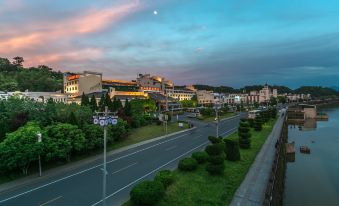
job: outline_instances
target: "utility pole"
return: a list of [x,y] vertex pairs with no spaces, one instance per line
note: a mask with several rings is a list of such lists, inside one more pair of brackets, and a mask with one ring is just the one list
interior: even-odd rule
[[215,105],[216,119],[216,137],[219,138],[219,115],[218,110],[219,112],[219,106],[221,105],[217,104]]
[[98,124],[104,128],[104,139],[103,143],[104,147],[103,156],[103,195],[102,193],[103,199],[102,198],[103,204],[103,206],[106,206],[106,179],[107,171],[106,162],[107,151],[106,153],[107,143],[107,128],[108,124],[116,125],[118,117],[116,116],[108,116],[111,114],[116,114],[116,112],[109,112],[108,110],[108,106],[105,106],[105,111],[103,112],[95,112],[97,116],[93,116],[94,122],[94,124]]

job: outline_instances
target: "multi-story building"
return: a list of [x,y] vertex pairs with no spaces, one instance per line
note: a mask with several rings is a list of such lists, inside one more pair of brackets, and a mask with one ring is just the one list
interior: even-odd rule
[[259,102],[262,103],[267,102],[269,101],[271,97],[277,97],[278,94],[277,89],[270,89],[268,85],[266,83],[263,88],[259,92]]
[[177,101],[187,100],[191,100],[192,98],[195,94],[195,92],[191,90],[185,89],[166,89],[165,92],[165,94],[174,99],[179,100]]
[[215,96],[213,92],[213,91],[202,90],[198,90],[197,92],[197,96],[198,104],[205,105],[214,104],[215,102]]
[[86,94],[98,92],[102,92],[102,73],[87,71],[85,71],[81,73],[72,73],[68,72],[64,73],[64,93],[68,95],[70,97],[76,97],[82,95],[83,93]]
[[136,80],[136,82],[140,89],[141,90],[145,92],[154,92],[165,93],[165,90],[168,89],[173,88],[174,85],[172,81],[168,80],[167,81],[164,77],[158,76],[152,76],[149,74],[139,74]]

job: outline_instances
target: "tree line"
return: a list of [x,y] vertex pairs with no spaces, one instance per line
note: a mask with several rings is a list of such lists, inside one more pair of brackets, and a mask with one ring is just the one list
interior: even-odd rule
[[[108,144],[114,144],[114,142],[120,141],[127,137],[131,128],[135,128],[152,123],[155,120],[151,113],[156,110],[155,103],[151,100],[138,100],[126,101],[124,108],[120,100],[107,98],[107,95],[103,95],[98,104],[93,97],[90,99],[84,95],[80,106],[77,104],[72,104],[54,103],[51,98],[45,103],[12,97],[7,100],[0,101],[0,174],[7,175],[14,171],[21,171],[25,176],[28,172],[30,165],[36,164],[39,154],[45,163],[54,162],[66,162],[71,161],[72,157],[79,155],[85,155],[99,149],[103,146],[103,129],[98,125],[92,124],[92,117],[95,111],[99,111],[106,106],[112,111],[116,111],[119,117],[117,125],[112,126],[108,126]],[[42,133],[42,142],[37,142],[37,134]]]
[[23,64],[24,60],[22,57],[14,57],[12,62],[6,58],[0,58],[0,91],[5,91],[9,92],[14,91],[26,91],[24,90],[35,91],[48,92],[62,90],[63,88],[63,74],[59,71],[53,71],[53,69],[49,67],[44,65],[40,65],[36,67],[23,68]]

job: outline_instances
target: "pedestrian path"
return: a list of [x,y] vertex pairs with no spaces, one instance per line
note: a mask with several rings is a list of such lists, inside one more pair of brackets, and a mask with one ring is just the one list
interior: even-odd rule
[[237,190],[230,205],[233,206],[259,206],[263,205],[266,188],[270,176],[271,170],[275,155],[275,144],[279,137],[283,128],[284,119],[284,115],[278,118],[271,133],[265,142],[252,165],[240,187]]

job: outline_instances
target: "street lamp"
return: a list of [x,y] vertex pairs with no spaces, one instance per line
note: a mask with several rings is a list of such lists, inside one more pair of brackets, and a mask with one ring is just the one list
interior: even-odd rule
[[[39,165],[39,177],[43,176],[42,175],[42,171],[41,164],[40,152],[38,157]],[[39,131],[37,134],[37,139],[38,143],[41,143],[42,141],[42,135]]]
[[219,115],[218,110],[219,112],[220,106],[218,102],[217,105],[216,103],[214,107],[216,114],[216,136],[218,139],[219,135]]
[[93,116],[93,123],[99,125],[104,128],[104,143],[103,166],[103,205],[105,206],[106,204],[106,177],[107,173],[106,166],[106,154],[107,134],[107,127],[109,124],[116,125],[118,121],[118,117],[116,116],[111,116],[110,114],[116,115],[116,112],[109,112],[107,106],[105,106],[105,111],[103,112],[95,112],[97,116]]

